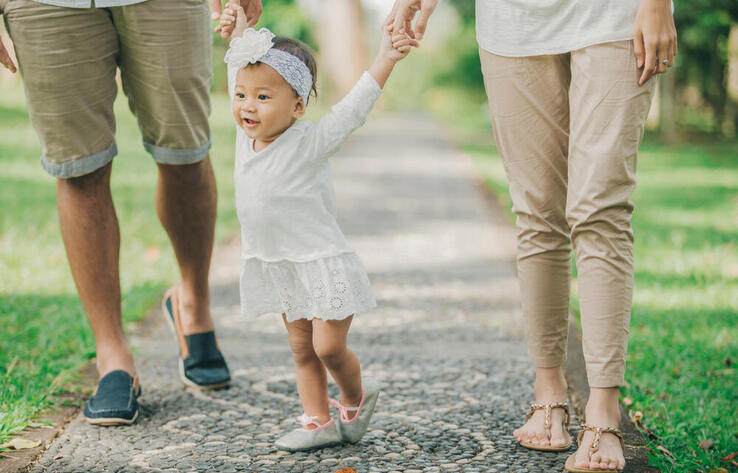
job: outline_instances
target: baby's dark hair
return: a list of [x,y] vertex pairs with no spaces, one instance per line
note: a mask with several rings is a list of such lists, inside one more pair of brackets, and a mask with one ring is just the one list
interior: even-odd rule
[[316,77],[317,79],[317,64],[309,47],[300,41],[290,38],[282,36],[275,36],[273,39],[273,48],[284,51],[298,58],[308,67],[313,79],[311,90],[309,96],[313,96],[317,98]]

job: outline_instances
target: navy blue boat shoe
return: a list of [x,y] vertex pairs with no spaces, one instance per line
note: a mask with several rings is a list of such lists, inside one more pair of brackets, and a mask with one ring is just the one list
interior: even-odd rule
[[108,426],[119,425],[129,425],[135,422],[139,414],[139,406],[137,400],[141,393],[138,377],[134,377],[122,370],[116,370],[107,374],[99,381],[94,394],[84,405],[83,415],[90,424]]
[[179,361],[179,372],[181,380],[187,385],[202,390],[207,390],[223,388],[230,386],[231,379],[227,365],[224,358],[217,345],[214,331],[200,333],[188,335],[182,335],[181,328],[181,322],[179,318],[179,285],[176,285],[167,292],[164,297],[162,307],[164,315],[178,343],[180,352]]

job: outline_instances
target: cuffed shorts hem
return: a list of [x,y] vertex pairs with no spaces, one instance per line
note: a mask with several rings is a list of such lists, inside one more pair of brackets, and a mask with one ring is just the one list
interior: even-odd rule
[[149,152],[157,163],[179,165],[190,164],[198,162],[205,158],[208,154],[211,144],[210,138],[205,144],[197,148],[183,149],[163,148],[146,141],[143,142],[146,151]]
[[56,178],[71,178],[85,175],[97,170],[108,164],[118,153],[117,147],[114,142],[110,147],[102,151],[86,157],[67,162],[57,163],[51,162],[42,157],[41,162],[42,166],[47,173]]

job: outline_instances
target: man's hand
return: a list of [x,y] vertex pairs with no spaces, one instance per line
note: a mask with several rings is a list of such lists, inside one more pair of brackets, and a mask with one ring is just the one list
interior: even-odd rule
[[[263,11],[262,0],[233,0],[239,2],[245,13],[247,20],[246,28],[254,26],[258,21]],[[226,38],[230,38],[235,26],[235,19],[234,17],[231,25],[226,27],[222,22],[216,26],[214,31],[221,34],[221,37]],[[211,16],[213,20],[221,19],[221,0],[210,0],[211,8]]]
[[637,84],[642,85],[653,75],[663,73],[674,64],[674,57],[677,53],[677,36],[672,13],[670,0],[643,0],[639,9],[636,19],[634,33],[634,50],[637,66],[644,69]]
[[[437,5],[438,0],[396,0],[392,10],[382,26],[389,27],[393,33],[405,33],[412,38],[420,41],[423,37],[430,16],[433,12]],[[420,14],[415,23],[414,28],[412,22],[418,10]]]
[[9,53],[3,44],[2,39],[0,39],[0,64],[1,64],[13,73],[16,73],[17,71],[16,67]]

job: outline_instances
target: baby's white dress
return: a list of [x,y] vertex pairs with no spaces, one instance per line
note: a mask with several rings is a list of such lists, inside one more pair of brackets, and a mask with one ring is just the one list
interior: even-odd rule
[[[376,306],[368,276],[357,254],[351,249],[336,221],[337,211],[329,160],[329,156],[338,150],[352,131],[362,125],[381,92],[381,88],[369,73],[365,72],[354,88],[317,123],[298,121],[259,153],[253,150],[253,141],[237,126],[235,170],[234,174],[237,212],[241,228],[241,267],[240,288],[242,313],[248,317],[267,313],[284,313],[290,322],[301,318],[335,320],[368,311]],[[229,88],[232,99],[237,70],[229,68]]]

